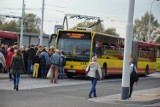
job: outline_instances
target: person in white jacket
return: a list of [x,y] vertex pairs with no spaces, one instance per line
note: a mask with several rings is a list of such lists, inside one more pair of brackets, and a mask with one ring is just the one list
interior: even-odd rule
[[97,81],[96,72],[98,69],[98,71],[100,78],[101,81],[102,77],[102,72],[100,66],[96,61],[97,61],[97,57],[96,56],[92,57],[92,61],[88,66],[86,69],[87,75],[90,79],[92,84],[89,94],[89,98],[91,98],[93,93],[94,97],[97,97],[96,92],[96,87]]
[[6,66],[6,64],[5,61],[6,63],[4,55],[2,53],[0,49],[0,72],[3,72],[3,70]]

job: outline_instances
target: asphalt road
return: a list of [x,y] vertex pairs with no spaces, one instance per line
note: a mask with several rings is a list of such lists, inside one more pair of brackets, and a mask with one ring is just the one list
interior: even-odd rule
[[[45,79],[44,79],[23,78],[22,77],[20,84],[20,91],[14,91],[13,88],[13,83],[7,79],[0,80],[0,107],[142,107],[144,105],[131,104],[133,105],[127,104],[107,103],[99,103],[88,100],[88,93],[91,85],[89,80],[81,79],[77,78],[60,80],[58,84],[53,84],[49,83],[49,80]],[[116,77],[116,78],[109,79],[98,82],[97,87],[97,95],[98,97],[112,95],[121,93],[121,78]],[[134,86],[134,90],[141,90],[155,88],[160,87],[159,78],[160,80],[160,78],[155,76],[151,76],[146,78],[145,77],[141,77],[138,83]]]

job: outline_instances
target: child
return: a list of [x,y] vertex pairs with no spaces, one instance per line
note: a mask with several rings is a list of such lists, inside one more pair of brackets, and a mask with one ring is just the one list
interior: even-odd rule
[[38,73],[40,62],[40,56],[39,58],[40,52],[38,50],[37,52],[33,59],[33,68],[34,66],[33,70],[34,68],[33,73],[33,77],[37,78],[38,77]]

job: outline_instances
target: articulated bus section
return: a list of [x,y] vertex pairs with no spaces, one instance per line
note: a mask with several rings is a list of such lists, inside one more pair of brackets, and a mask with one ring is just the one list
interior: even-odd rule
[[[66,57],[67,62],[65,67],[65,71],[68,77],[71,77],[75,75],[84,75],[86,74],[85,70],[88,64],[90,63],[92,56],[97,56],[97,60],[100,65],[102,69],[103,75],[105,77],[108,75],[117,75],[122,74],[123,64],[124,44],[124,38],[119,37],[117,36],[100,33],[95,32],[91,31],[77,30],[59,30],[56,39],[56,46],[59,50],[63,51]],[[156,64],[157,50],[157,46],[153,43],[149,43],[136,41],[132,41],[132,49],[131,58],[133,58],[134,64],[136,64],[137,65],[138,73],[147,76],[147,75],[156,71]]]

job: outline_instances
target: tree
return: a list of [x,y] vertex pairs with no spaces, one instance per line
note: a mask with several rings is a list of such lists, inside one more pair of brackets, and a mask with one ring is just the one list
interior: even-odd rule
[[[92,30],[96,32],[100,32],[108,34],[113,35],[119,36],[120,35],[116,33],[116,29],[114,28],[109,28],[105,30],[104,25],[101,23],[97,25],[93,27],[92,26]],[[96,22],[91,22],[86,21],[79,23],[70,29],[70,30],[74,30],[78,27],[88,27],[94,24]]]
[[0,26],[3,24],[4,20],[4,19],[1,15],[0,17]]
[[17,32],[18,30],[17,26],[17,22],[14,20],[9,21],[11,22],[6,22],[0,26],[0,29],[6,31],[12,31]]
[[[30,14],[26,14],[24,20],[24,32],[30,32],[35,33],[39,33],[40,29],[40,18],[38,18],[35,14],[29,13]],[[19,22],[19,24],[20,24],[20,23]]]
[[160,27],[156,29],[152,32],[151,36],[155,42],[156,41],[158,43],[160,43]]
[[151,23],[152,26],[150,34],[152,33],[154,29],[152,28],[157,28],[159,25],[160,27],[160,25],[153,15],[152,13],[151,16],[150,16],[148,12],[146,12],[144,16],[141,17],[141,19],[136,19],[135,22],[133,30],[134,34],[134,38],[141,41],[146,41],[147,39],[147,34],[149,22],[149,17],[151,17]]
[[104,33],[112,35],[118,36],[120,35],[116,33],[116,29],[114,28],[109,28],[105,30]]
[[[38,18],[35,14],[29,13],[30,14],[26,14],[24,18],[24,30],[23,30],[24,32],[35,33],[39,33],[40,29],[40,18]],[[1,17],[0,19],[0,30],[10,31],[19,32],[20,32],[21,21],[20,19],[16,20],[14,20],[16,19],[5,22],[4,21]],[[3,22],[5,23],[2,23]]]

